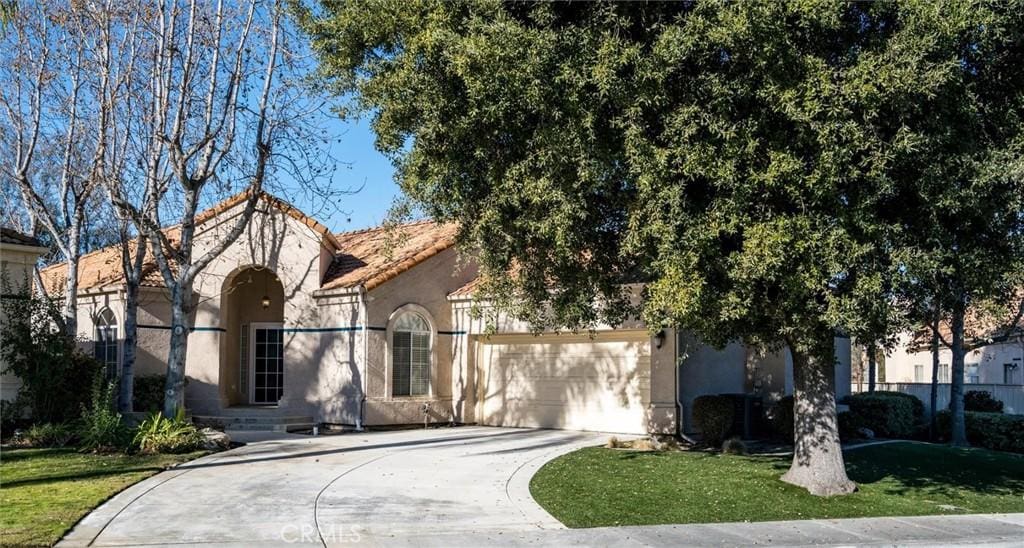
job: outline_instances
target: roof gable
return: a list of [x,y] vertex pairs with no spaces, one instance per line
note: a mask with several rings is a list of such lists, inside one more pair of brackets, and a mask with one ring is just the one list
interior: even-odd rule
[[432,221],[419,221],[392,227],[382,227],[336,234],[340,249],[328,270],[322,285],[323,289],[351,288],[361,286],[371,290],[456,244],[457,225],[437,223]]
[[[124,277],[121,262],[121,249],[119,244],[115,244],[80,256],[78,278],[80,291],[122,285]],[[288,203],[265,192],[261,192],[260,199],[273,208],[300,222],[321,236],[333,253],[339,249],[337,238],[326,227]],[[210,221],[219,216],[244,203],[250,194],[246,191],[226,199],[196,215],[196,226]],[[67,264],[62,262],[45,267],[41,272],[44,285],[48,293],[61,293],[66,283]],[[152,253],[147,253],[143,269],[142,286],[161,287],[165,285],[161,274]],[[173,246],[180,236],[180,227],[176,225],[162,230]],[[130,253],[134,254],[134,241],[129,244]],[[172,264],[172,270],[177,266]]]

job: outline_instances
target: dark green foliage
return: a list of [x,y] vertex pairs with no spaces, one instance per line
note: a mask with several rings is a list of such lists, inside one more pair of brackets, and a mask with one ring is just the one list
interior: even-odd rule
[[735,407],[731,397],[720,395],[704,395],[696,398],[693,403],[692,408],[693,421],[703,436],[703,441],[710,446],[715,447],[721,446],[723,442],[731,432],[735,417]]
[[846,441],[855,440],[861,437],[857,429],[864,427],[858,416],[848,411],[844,411],[839,413],[837,417],[839,434],[842,441]]
[[127,450],[132,442],[132,431],[122,421],[122,417],[116,410],[115,393],[117,384],[105,381],[102,376],[97,376],[93,383],[91,395],[91,404],[87,407],[83,407],[81,420],[77,431],[82,451],[99,452],[108,452]]
[[18,397],[12,401],[0,400],[0,438],[7,439],[13,434],[16,429],[27,427],[30,422],[25,416],[25,406],[23,398]]
[[204,440],[204,436],[191,422],[187,420],[183,409],[179,408],[174,418],[167,419],[159,412],[153,412],[139,424],[135,435],[134,442],[143,453],[186,453],[200,448]]
[[164,402],[164,392],[166,379],[166,375],[158,374],[134,376],[133,401],[133,410],[137,412],[145,412],[147,413],[161,410]]
[[[965,415],[967,439],[971,445],[994,450],[1020,453],[1024,453],[1024,415],[1010,415],[999,413],[974,412],[968,411]],[[950,440],[951,418],[949,410],[944,410],[937,413],[937,428],[938,434],[942,440]]]
[[[900,393],[890,392],[855,393],[845,400],[850,408],[851,421],[855,422],[857,426],[869,428],[879,437],[894,438],[908,438],[913,436],[920,421],[920,415],[915,418],[917,407],[921,402],[915,397]],[[923,407],[919,413],[923,414]]]
[[63,447],[73,442],[75,438],[75,431],[69,423],[41,423],[32,426],[23,432],[13,440],[15,445],[27,447],[42,448]]
[[965,411],[972,411],[990,413],[1002,413],[1004,406],[1003,402],[994,398],[988,391],[973,391],[967,391],[964,395],[964,407]]
[[794,397],[790,395],[779,399],[769,410],[769,422],[775,435],[788,443],[792,443],[794,439]]
[[16,375],[23,383],[19,396],[24,402],[33,421],[43,423],[75,421],[91,395],[87,389],[98,372],[102,371],[102,365],[78,349],[76,341],[67,337],[54,326],[53,318],[59,316],[53,304],[46,299],[37,297],[19,298],[5,298],[0,301],[6,317],[4,328],[0,334],[0,343],[7,372]]

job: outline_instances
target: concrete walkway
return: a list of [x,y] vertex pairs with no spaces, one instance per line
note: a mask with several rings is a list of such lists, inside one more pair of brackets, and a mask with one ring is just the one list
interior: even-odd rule
[[529,480],[539,467],[557,455],[605,441],[605,435],[564,431],[463,427],[448,429],[394,431],[316,437],[238,432],[235,437],[252,442],[245,447],[199,459],[152,477],[122,492],[84,518],[59,545],[64,546],[136,546],[140,545],[265,546],[296,545],[323,546],[368,545],[442,546],[579,545],[587,546],[886,545],[944,545],[959,544],[1024,545],[1024,514],[715,524],[576,529],[566,529],[535,503],[528,491]]

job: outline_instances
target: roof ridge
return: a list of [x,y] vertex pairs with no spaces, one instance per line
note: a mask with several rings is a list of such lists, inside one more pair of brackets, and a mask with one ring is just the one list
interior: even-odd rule
[[[387,223],[376,225],[376,226],[359,229],[349,231],[345,231],[334,233],[337,237],[360,234],[384,230],[388,228]],[[438,222],[430,218],[426,218],[413,221],[409,221],[397,224],[396,227],[406,227]]]

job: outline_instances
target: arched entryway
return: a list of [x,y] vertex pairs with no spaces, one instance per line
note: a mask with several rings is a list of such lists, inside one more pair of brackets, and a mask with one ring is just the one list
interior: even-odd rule
[[282,329],[284,318],[284,290],[279,278],[271,269],[261,266],[247,266],[238,269],[225,280],[222,290],[222,326],[226,329],[220,371],[221,396],[231,405],[276,405],[283,395],[285,378]]

